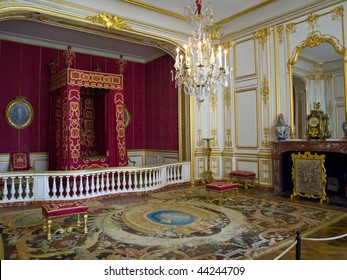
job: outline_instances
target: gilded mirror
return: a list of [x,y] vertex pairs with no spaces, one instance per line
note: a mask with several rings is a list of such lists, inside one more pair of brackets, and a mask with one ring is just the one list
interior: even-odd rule
[[322,35],[319,31],[314,31],[309,34],[306,39],[295,48],[288,63],[290,86],[291,138],[303,138],[305,126],[304,123],[306,116],[313,107],[313,102],[320,102],[322,106],[322,110],[329,115],[330,121],[330,129],[332,133],[332,138],[342,138],[343,133],[342,128],[342,124],[345,120],[346,114],[346,63],[344,63],[346,56],[346,51],[344,47],[340,45],[339,41],[335,38],[329,35]]
[[8,104],[6,108],[5,115],[7,121],[10,126],[17,129],[23,129],[29,126],[31,123],[33,119],[34,114],[33,109],[30,103],[22,96],[18,96]]
[[129,111],[125,106],[124,109],[124,116],[125,128],[126,128],[128,127],[131,120],[131,117]]

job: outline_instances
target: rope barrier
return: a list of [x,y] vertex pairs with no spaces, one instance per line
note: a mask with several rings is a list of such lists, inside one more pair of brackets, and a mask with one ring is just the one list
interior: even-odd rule
[[283,256],[297,244],[297,240],[295,240],[289,247],[274,259],[274,260],[278,260]]
[[279,255],[273,260],[278,260],[284,256],[287,253],[295,246],[296,246],[296,260],[300,260],[301,259],[300,254],[301,256],[301,250],[300,246],[301,240],[314,241],[327,241],[336,240],[342,238],[347,237],[347,233],[338,236],[327,238],[304,238],[300,237],[300,232],[299,229],[296,233],[296,238],[294,242]]
[[306,238],[302,237],[301,240],[317,241],[327,241],[334,240],[342,238],[347,237],[347,233],[339,236],[327,238]]

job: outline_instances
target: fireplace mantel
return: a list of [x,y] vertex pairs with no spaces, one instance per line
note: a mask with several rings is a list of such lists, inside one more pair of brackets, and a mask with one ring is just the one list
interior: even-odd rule
[[272,142],[272,162],[273,186],[274,192],[282,192],[281,181],[281,177],[282,167],[281,156],[283,153],[292,151],[295,152],[302,152],[306,151],[313,152],[331,152],[347,154],[347,140],[343,139],[338,139],[334,140],[328,140],[324,141],[310,140],[309,141],[303,140],[295,140]]

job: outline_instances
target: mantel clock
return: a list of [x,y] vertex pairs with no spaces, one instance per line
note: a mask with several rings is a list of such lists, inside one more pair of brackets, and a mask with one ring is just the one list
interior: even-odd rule
[[306,131],[305,136],[307,140],[315,139],[324,140],[331,137],[331,135],[329,131],[329,119],[328,115],[323,112],[320,108],[320,103],[318,102],[314,102],[314,108],[306,117]]

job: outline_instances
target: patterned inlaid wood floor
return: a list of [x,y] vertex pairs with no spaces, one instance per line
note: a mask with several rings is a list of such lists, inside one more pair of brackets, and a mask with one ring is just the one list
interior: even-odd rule
[[[317,241],[301,240],[301,251],[300,258],[303,260],[347,260],[347,237],[346,237],[335,240],[325,241]],[[332,209],[336,209],[338,211],[346,212],[346,216],[337,222],[327,226],[316,232],[302,237],[313,238],[330,238],[347,234],[347,200],[342,197],[331,199],[339,203],[325,203],[321,205],[318,200],[298,198],[293,201],[297,203]],[[256,189],[247,190],[250,195],[266,197],[273,197],[274,195],[271,191],[267,191]],[[287,248],[283,248],[257,258],[263,260],[269,260],[274,259],[282,253]],[[296,260],[296,249],[295,246],[280,259],[283,260]],[[244,194],[248,192],[244,190],[240,191]],[[288,200],[289,198],[282,197],[281,199]],[[277,195],[275,199],[279,199]]]
[[[303,260],[347,260],[347,237],[339,239],[330,241],[318,241],[301,240],[301,251],[300,258]],[[307,237],[314,238],[328,238],[342,235],[347,233],[347,216],[345,218]],[[281,254],[285,250],[281,249],[283,250],[278,250],[262,256],[258,259],[266,260],[274,259]],[[295,246],[286,254],[280,260],[296,260],[296,251]]]
[[[301,260],[347,260],[347,236],[338,240],[324,241],[319,242],[313,241],[302,240],[301,245]],[[339,196],[337,204],[332,202],[320,204],[318,200],[296,198],[293,202],[308,205],[332,209],[346,213],[346,215],[340,220],[304,237],[313,238],[329,238],[339,236],[347,233],[347,199]],[[267,198],[274,198],[278,200],[291,200],[288,197],[274,194],[271,190],[267,190],[256,188],[252,188],[247,190],[242,189],[238,190],[240,194]],[[266,260],[273,260],[283,252],[286,248],[282,248],[267,254],[263,255],[257,259]],[[38,207],[38,205],[32,205],[30,206],[25,206],[5,208],[0,208],[0,213],[11,211],[17,211],[21,209],[29,209]],[[141,202],[144,198],[144,196],[137,196],[131,195],[122,199],[123,203],[132,202]],[[283,260],[295,260],[296,253],[295,246],[280,259]],[[119,198],[115,198],[98,201],[106,205],[108,204],[119,203]],[[191,188],[191,185],[176,187],[178,188]],[[204,188],[204,186],[195,186],[195,188]]]

